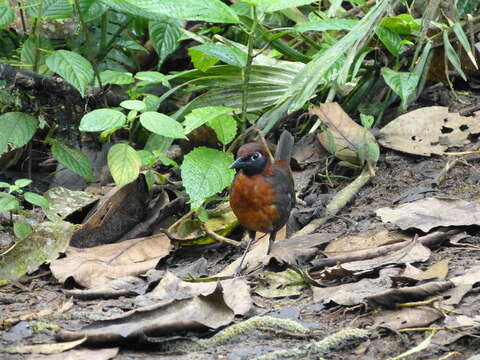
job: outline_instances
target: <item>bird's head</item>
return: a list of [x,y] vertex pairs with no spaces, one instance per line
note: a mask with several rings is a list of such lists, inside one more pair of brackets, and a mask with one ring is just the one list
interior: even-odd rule
[[256,143],[248,143],[239,148],[237,153],[237,157],[235,161],[231,164],[230,168],[242,170],[244,174],[249,175],[254,175],[259,174],[265,171],[271,165],[270,162],[269,154],[266,148],[260,144]]

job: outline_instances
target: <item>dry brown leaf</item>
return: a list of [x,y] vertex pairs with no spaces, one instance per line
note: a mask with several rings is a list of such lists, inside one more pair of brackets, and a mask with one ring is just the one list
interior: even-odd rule
[[144,294],[148,287],[148,283],[138,277],[132,276],[128,276],[115,279],[105,284],[88,289],[78,289],[64,290],[65,295],[84,300],[103,298],[103,299],[116,298],[123,296],[134,296]]
[[53,354],[60,353],[67,350],[71,349],[83,343],[87,340],[85,337],[78,337],[76,340],[60,343],[37,344],[35,345],[17,345],[4,347],[0,348],[0,352],[19,354],[26,354],[30,353],[39,354]]
[[72,350],[64,352],[59,354],[49,355],[31,355],[25,360],[107,360],[115,358],[119,352],[119,348],[106,348],[102,349],[97,349],[93,350],[87,349]]
[[410,328],[425,327],[444,316],[441,312],[430,308],[425,307],[423,308],[412,307],[408,308],[404,308],[400,310],[382,311],[375,320],[375,325],[381,327],[385,327],[389,329],[397,330],[405,328]]
[[[326,103],[316,107],[312,107],[309,111],[311,115],[316,115],[327,127],[334,140],[336,151],[334,155],[338,158],[354,164],[358,164],[357,150],[359,146],[364,139],[368,142],[376,142],[375,137],[369,132],[350,118],[344,111],[338,103]],[[331,152],[331,145],[328,140],[327,131],[317,133],[319,140],[323,147]]]
[[426,270],[415,277],[416,280],[428,280],[436,278],[440,280],[444,280],[446,278],[448,271],[448,267],[449,261],[448,259],[444,259],[432,265]]
[[476,265],[465,271],[465,274],[450,279],[455,285],[455,287],[446,292],[444,295],[445,300],[441,302],[448,305],[455,305],[461,302],[463,298],[468,292],[472,290],[473,286],[480,281],[480,265]]
[[171,246],[168,237],[163,234],[159,234],[148,237],[140,238],[124,241],[119,243],[103,245],[97,247],[82,249],[71,247],[67,249],[65,258],[55,260],[51,263],[50,268],[54,276],[62,283],[69,277],[73,277],[78,284],[87,288],[103,285],[114,279],[132,275],[137,275],[145,272],[155,267],[159,260],[169,254]]
[[457,226],[480,225],[480,205],[476,202],[450,198],[442,197],[431,197],[402,205],[395,208],[381,208],[376,211],[377,216],[381,217],[383,222],[389,222],[393,223],[403,230],[411,228],[415,228],[427,232],[433,228],[443,226]]
[[469,136],[480,133],[480,113],[476,113],[471,117],[466,117],[462,116],[457,113],[449,113],[447,107],[433,106],[414,110],[400,116],[382,128],[380,132],[381,136],[378,141],[382,146],[407,153],[425,156],[429,156],[432,154],[443,154],[449,147],[456,146],[461,146],[470,143]]
[[362,249],[373,248],[379,246],[386,245],[408,240],[411,238],[401,233],[391,233],[387,230],[382,230],[380,231],[376,231],[365,234],[355,235],[350,235],[339,237],[330,242],[325,249],[324,252],[327,256],[337,256],[349,251],[362,250]]

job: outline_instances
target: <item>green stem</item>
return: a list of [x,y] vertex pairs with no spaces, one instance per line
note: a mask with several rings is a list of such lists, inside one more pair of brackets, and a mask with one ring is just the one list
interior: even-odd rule
[[242,132],[245,131],[247,121],[246,117],[248,104],[248,88],[250,77],[251,69],[253,58],[253,49],[254,37],[257,24],[258,21],[257,16],[257,11],[256,6],[253,6],[253,22],[249,33],[247,34],[249,35],[247,47],[247,61],[245,67],[242,72],[243,78],[242,106],[241,125]]
[[102,15],[101,24],[101,34],[100,45],[100,49],[104,49],[106,45],[107,37],[108,16],[108,12],[106,12]]
[[134,19],[130,18],[123,24],[122,24],[112,36],[108,42],[106,46],[101,49],[97,57],[97,62],[101,62],[110,51],[112,49],[115,42],[125,28],[127,28],[133,20]]

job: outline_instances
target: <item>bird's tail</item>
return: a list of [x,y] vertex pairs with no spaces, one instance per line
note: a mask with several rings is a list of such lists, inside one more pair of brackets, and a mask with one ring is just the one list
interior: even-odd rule
[[275,160],[281,160],[286,162],[289,163],[292,155],[294,140],[293,136],[286,130],[284,130],[281,135],[278,142],[275,154]]

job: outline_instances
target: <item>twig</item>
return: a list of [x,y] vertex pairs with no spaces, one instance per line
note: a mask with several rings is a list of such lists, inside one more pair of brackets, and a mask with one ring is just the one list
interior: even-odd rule
[[227,243],[234,246],[238,247],[242,244],[241,243],[240,241],[236,241],[220,235],[214,232],[207,228],[207,227],[203,222],[201,226],[201,227],[204,232],[218,242]]

